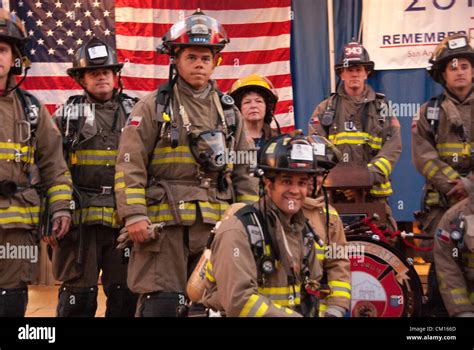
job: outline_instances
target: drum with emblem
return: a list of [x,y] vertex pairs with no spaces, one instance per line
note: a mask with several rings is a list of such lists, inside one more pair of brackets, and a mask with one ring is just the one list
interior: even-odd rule
[[403,256],[401,252],[387,244],[378,240],[377,236],[367,237],[355,235],[347,237],[351,267],[352,286],[350,316],[355,317],[416,317],[422,315],[423,293],[421,282],[410,260]]

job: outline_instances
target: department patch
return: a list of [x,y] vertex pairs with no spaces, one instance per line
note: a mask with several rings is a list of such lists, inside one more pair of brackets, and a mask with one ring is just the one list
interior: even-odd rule
[[137,127],[140,126],[142,119],[142,117],[140,116],[133,116],[129,117],[127,122],[127,126],[133,126]]
[[438,238],[439,239],[447,243],[451,242],[450,233],[440,228],[436,230],[436,235]]

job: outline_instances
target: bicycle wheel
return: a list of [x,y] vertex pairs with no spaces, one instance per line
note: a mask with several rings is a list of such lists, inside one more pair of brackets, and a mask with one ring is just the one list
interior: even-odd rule
[[351,317],[416,317],[421,316],[423,300],[422,286],[417,273],[401,252],[385,243],[375,240],[370,237],[348,236],[347,239],[350,250],[351,273],[352,279],[351,307],[350,312]]

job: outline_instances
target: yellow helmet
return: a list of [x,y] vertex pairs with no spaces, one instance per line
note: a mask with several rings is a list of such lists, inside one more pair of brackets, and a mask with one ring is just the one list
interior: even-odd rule
[[244,95],[249,92],[256,92],[263,96],[266,102],[267,110],[264,121],[269,124],[271,123],[273,116],[274,111],[278,97],[275,92],[275,89],[271,81],[265,77],[261,76],[257,74],[252,74],[234,82],[229,92],[230,95],[234,98],[236,106],[240,109],[241,107],[241,102]]

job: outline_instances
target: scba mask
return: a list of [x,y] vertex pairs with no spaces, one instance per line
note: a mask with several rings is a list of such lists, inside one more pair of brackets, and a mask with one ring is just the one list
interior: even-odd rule
[[219,130],[209,130],[195,135],[192,134],[190,140],[191,145],[190,146],[191,152],[196,160],[205,171],[214,171],[219,172],[225,169],[227,164],[225,156],[226,152],[226,138],[224,133]]

